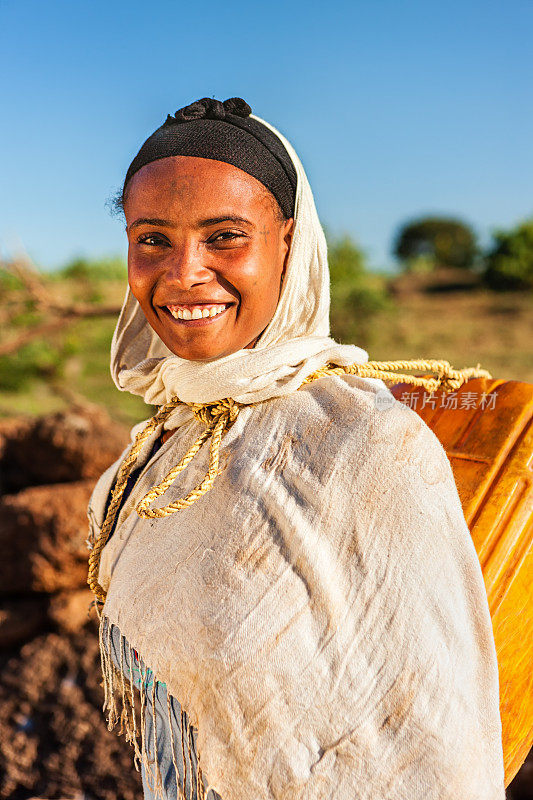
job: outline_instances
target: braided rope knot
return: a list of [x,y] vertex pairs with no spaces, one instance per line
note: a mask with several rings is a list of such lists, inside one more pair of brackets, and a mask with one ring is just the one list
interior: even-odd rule
[[[129,476],[143,445],[155,430],[166,421],[174,409],[181,405],[188,405],[197,420],[205,425],[205,429],[175,467],[171,470],[159,484],[151,489],[136,506],[136,512],[142,518],[162,518],[188,507],[211,489],[218,474],[220,445],[222,437],[236,419],[242,405],[231,398],[226,398],[213,403],[185,403],[174,396],[168,403],[162,406],[137,435],[131,449],[120,467],[112,497],[100,534],[89,555],[88,583],[99,604],[105,602],[106,594],[98,581],[100,555],[110,535]],[[447,360],[419,359],[400,361],[377,361],[341,366],[329,362],[308,376],[298,388],[326,376],[349,374],[392,382],[401,381],[422,387],[431,393],[440,388],[445,391],[457,390],[464,382],[473,377],[492,378],[491,374],[478,366],[455,370]],[[183,498],[170,503],[162,508],[150,508],[150,504],[166,492],[208,439],[210,439],[208,470],[201,482]],[[436,376],[418,376],[400,373],[401,369],[411,370],[415,369],[436,373]]]
[[217,421],[222,416],[227,414],[230,423],[234,422],[238,414],[240,407],[238,403],[231,398],[226,398],[214,403],[207,404],[191,403],[187,403],[197,420],[208,426]]
[[[151,489],[137,505],[136,510],[140,517],[149,518],[162,518],[189,506],[205,493],[210,490],[218,473],[220,445],[223,434],[234,423],[241,405],[229,397],[216,402],[203,404],[186,403],[193,412],[194,416],[206,426],[204,430],[180,461],[165,477],[159,484]],[[210,439],[208,471],[202,481],[182,499],[173,502],[162,508],[149,508],[150,504],[159,497],[173,484],[179,473],[183,471],[194,457],[206,439]]]

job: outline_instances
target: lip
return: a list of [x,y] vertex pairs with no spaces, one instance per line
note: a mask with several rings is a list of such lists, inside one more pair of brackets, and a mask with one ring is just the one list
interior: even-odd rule
[[215,305],[232,305],[236,301],[223,300],[219,300],[216,299],[212,300],[203,300],[195,302],[168,302],[164,304],[159,304],[160,307],[164,308],[168,306],[180,306],[186,308],[192,308],[196,306]]
[[[160,307],[166,317],[174,323],[190,327],[202,327],[214,323],[225,315],[235,304],[233,302],[228,304],[225,310],[213,317],[204,317],[197,319],[186,320],[177,318],[173,316],[166,305]],[[203,302],[205,303],[189,304],[179,304],[169,303],[169,305],[182,305],[185,307],[193,307],[193,305],[201,306],[204,305],[221,305],[224,303],[220,303]]]

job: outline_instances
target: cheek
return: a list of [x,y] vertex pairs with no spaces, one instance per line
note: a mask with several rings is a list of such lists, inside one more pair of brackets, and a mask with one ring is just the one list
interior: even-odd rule
[[[268,292],[272,287],[276,287],[281,273],[281,267],[278,263],[279,259],[278,249],[274,246],[273,237],[269,237],[264,241],[259,240],[252,249],[241,257],[234,258],[226,274],[230,280],[234,280],[237,288],[243,292],[260,289]],[[267,296],[262,296],[262,302],[267,302]]]
[[142,303],[150,291],[151,284],[150,271],[141,267],[134,258],[128,255],[128,281],[131,291],[138,301]]

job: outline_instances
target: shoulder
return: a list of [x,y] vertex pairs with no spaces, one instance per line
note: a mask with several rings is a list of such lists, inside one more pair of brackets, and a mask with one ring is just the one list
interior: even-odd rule
[[280,416],[285,419],[285,425],[292,427],[297,419],[305,418],[308,430],[312,425],[322,431],[321,441],[329,435],[336,440],[341,439],[355,446],[363,447],[376,458],[383,460],[391,459],[401,460],[423,449],[426,458],[445,456],[444,448],[435,434],[414,410],[397,400],[383,381],[346,374],[342,375],[330,375],[305,385],[296,392],[277,399]]
[[362,470],[377,481],[387,480],[391,486],[399,481],[413,482],[413,471],[423,472],[431,483],[439,476],[453,481],[450,464],[438,438],[415,411],[396,400],[385,384],[379,380],[361,378],[353,375],[330,375],[305,385],[296,392],[265,403],[261,415],[265,433],[271,443],[272,453],[279,447],[290,447],[296,462],[306,470],[318,471],[323,479],[334,474],[353,482]]

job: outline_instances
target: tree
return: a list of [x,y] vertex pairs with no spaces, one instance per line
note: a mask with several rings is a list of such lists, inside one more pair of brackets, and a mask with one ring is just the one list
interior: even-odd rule
[[484,278],[487,285],[496,290],[533,288],[533,219],[529,219],[508,230],[498,230],[492,233],[493,245],[486,256]]
[[465,223],[457,219],[436,217],[425,217],[405,224],[398,232],[393,248],[393,253],[402,264],[406,271],[428,271],[438,266],[449,267],[472,268],[477,251],[476,237],[471,228]]
[[[0,340],[0,358],[16,353],[23,347],[36,339],[46,339],[58,331],[66,329],[75,321],[81,318],[114,317],[120,312],[120,306],[98,302],[69,302],[59,301],[51,291],[44,278],[27,259],[22,259],[0,264],[0,287],[3,297],[2,331],[17,331],[13,337],[8,334],[8,341]],[[18,327],[23,319],[25,329],[19,333]],[[21,318],[21,311],[26,315]]]

